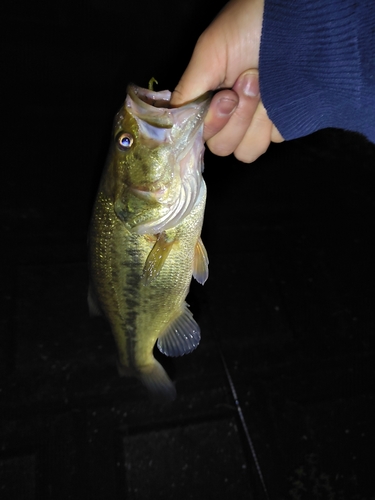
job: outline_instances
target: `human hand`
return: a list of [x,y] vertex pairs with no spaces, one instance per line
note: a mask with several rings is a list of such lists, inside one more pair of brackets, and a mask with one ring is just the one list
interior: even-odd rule
[[231,0],[203,33],[198,40],[189,64],[172,95],[171,104],[177,106],[194,99],[209,90],[224,89],[216,93],[212,100],[205,122],[204,137],[210,150],[217,155],[224,156],[234,153],[237,159],[246,162],[251,162],[266,151],[271,141],[281,142],[283,138],[269,119],[260,99],[257,68],[258,64],[264,0]]

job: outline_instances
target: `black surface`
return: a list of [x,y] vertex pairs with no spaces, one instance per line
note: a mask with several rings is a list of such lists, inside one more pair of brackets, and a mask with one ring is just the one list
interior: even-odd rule
[[[233,382],[270,499],[375,499],[375,482],[373,478],[375,345],[374,340],[374,229],[375,147],[354,134],[331,130],[272,148],[253,165],[243,165],[231,157],[222,159],[206,154],[207,206],[203,237],[210,259],[210,277],[204,288],[193,282],[188,302],[202,329],[202,343],[192,355],[164,363],[176,382],[179,397],[172,405],[151,404],[138,382],[117,377],[113,342],[105,321],[89,318],[86,304],[87,282],[86,232],[91,208],[106,153],[112,119],[130,80],[145,86],[154,75],[162,87],[174,88],[195,41],[214,13],[202,14],[201,4],[135,4],[95,0],[82,5],[70,2],[19,5],[3,15],[3,33],[2,168],[0,219],[2,238],[1,283],[0,499],[191,499],[266,499],[257,468],[222,362],[223,355]],[[171,9],[180,23],[165,20]]]

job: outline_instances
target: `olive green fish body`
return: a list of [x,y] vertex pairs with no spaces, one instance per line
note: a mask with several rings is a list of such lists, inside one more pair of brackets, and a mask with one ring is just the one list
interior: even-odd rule
[[[153,92],[131,86],[124,108],[115,119],[114,140],[102,178],[93,212],[89,236],[91,287],[89,298],[92,308],[94,300],[108,320],[117,345],[121,373],[140,378],[153,393],[174,397],[175,389],[162,367],[153,357],[155,342],[164,354],[175,356],[186,354],[196,348],[200,339],[200,330],[185,302],[193,274],[201,284],[208,278],[208,259],[200,236],[203,220],[206,195],[206,187],[201,175],[203,151],[202,126],[207,100],[200,102],[186,113],[182,107],[172,111],[166,108],[170,94]],[[160,108],[149,105],[150,94],[163,97]],[[143,92],[141,103],[135,93]]]

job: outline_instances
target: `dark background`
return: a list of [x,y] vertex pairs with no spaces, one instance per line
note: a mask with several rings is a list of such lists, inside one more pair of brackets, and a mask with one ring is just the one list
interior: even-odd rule
[[[1,133],[2,172],[0,186],[1,267],[0,366],[0,496],[1,500],[64,499],[266,499],[246,432],[250,434],[270,499],[374,499],[374,359],[374,278],[375,146],[355,134],[330,129],[299,140],[274,146],[253,164],[245,166],[232,157],[218,158],[207,152],[205,176],[209,191],[203,236],[210,258],[210,277],[204,288],[193,282],[188,301],[202,329],[202,341],[197,351],[187,357],[162,361],[177,384],[178,398],[172,405],[152,404],[138,381],[118,378],[113,340],[104,321],[89,318],[86,303],[87,283],[86,228],[108,146],[113,116],[124,99],[129,81],[145,86],[153,75],[159,82],[159,89],[173,89],[188,61],[197,38],[216,13],[208,9],[209,2],[129,2],[117,0],[64,1],[16,3],[3,9],[1,21]],[[243,415],[241,421],[222,362],[223,357],[231,375]]]

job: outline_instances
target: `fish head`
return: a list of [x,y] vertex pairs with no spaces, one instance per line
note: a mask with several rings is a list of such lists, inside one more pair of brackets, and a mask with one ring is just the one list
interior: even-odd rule
[[155,234],[175,226],[193,207],[201,191],[204,147],[203,134],[203,121],[210,102],[210,95],[206,94],[198,99],[177,108],[170,108],[171,93],[167,91],[156,92],[129,84],[126,101],[116,116],[113,134],[113,142],[110,155],[110,165],[115,212],[130,230],[143,234]]

